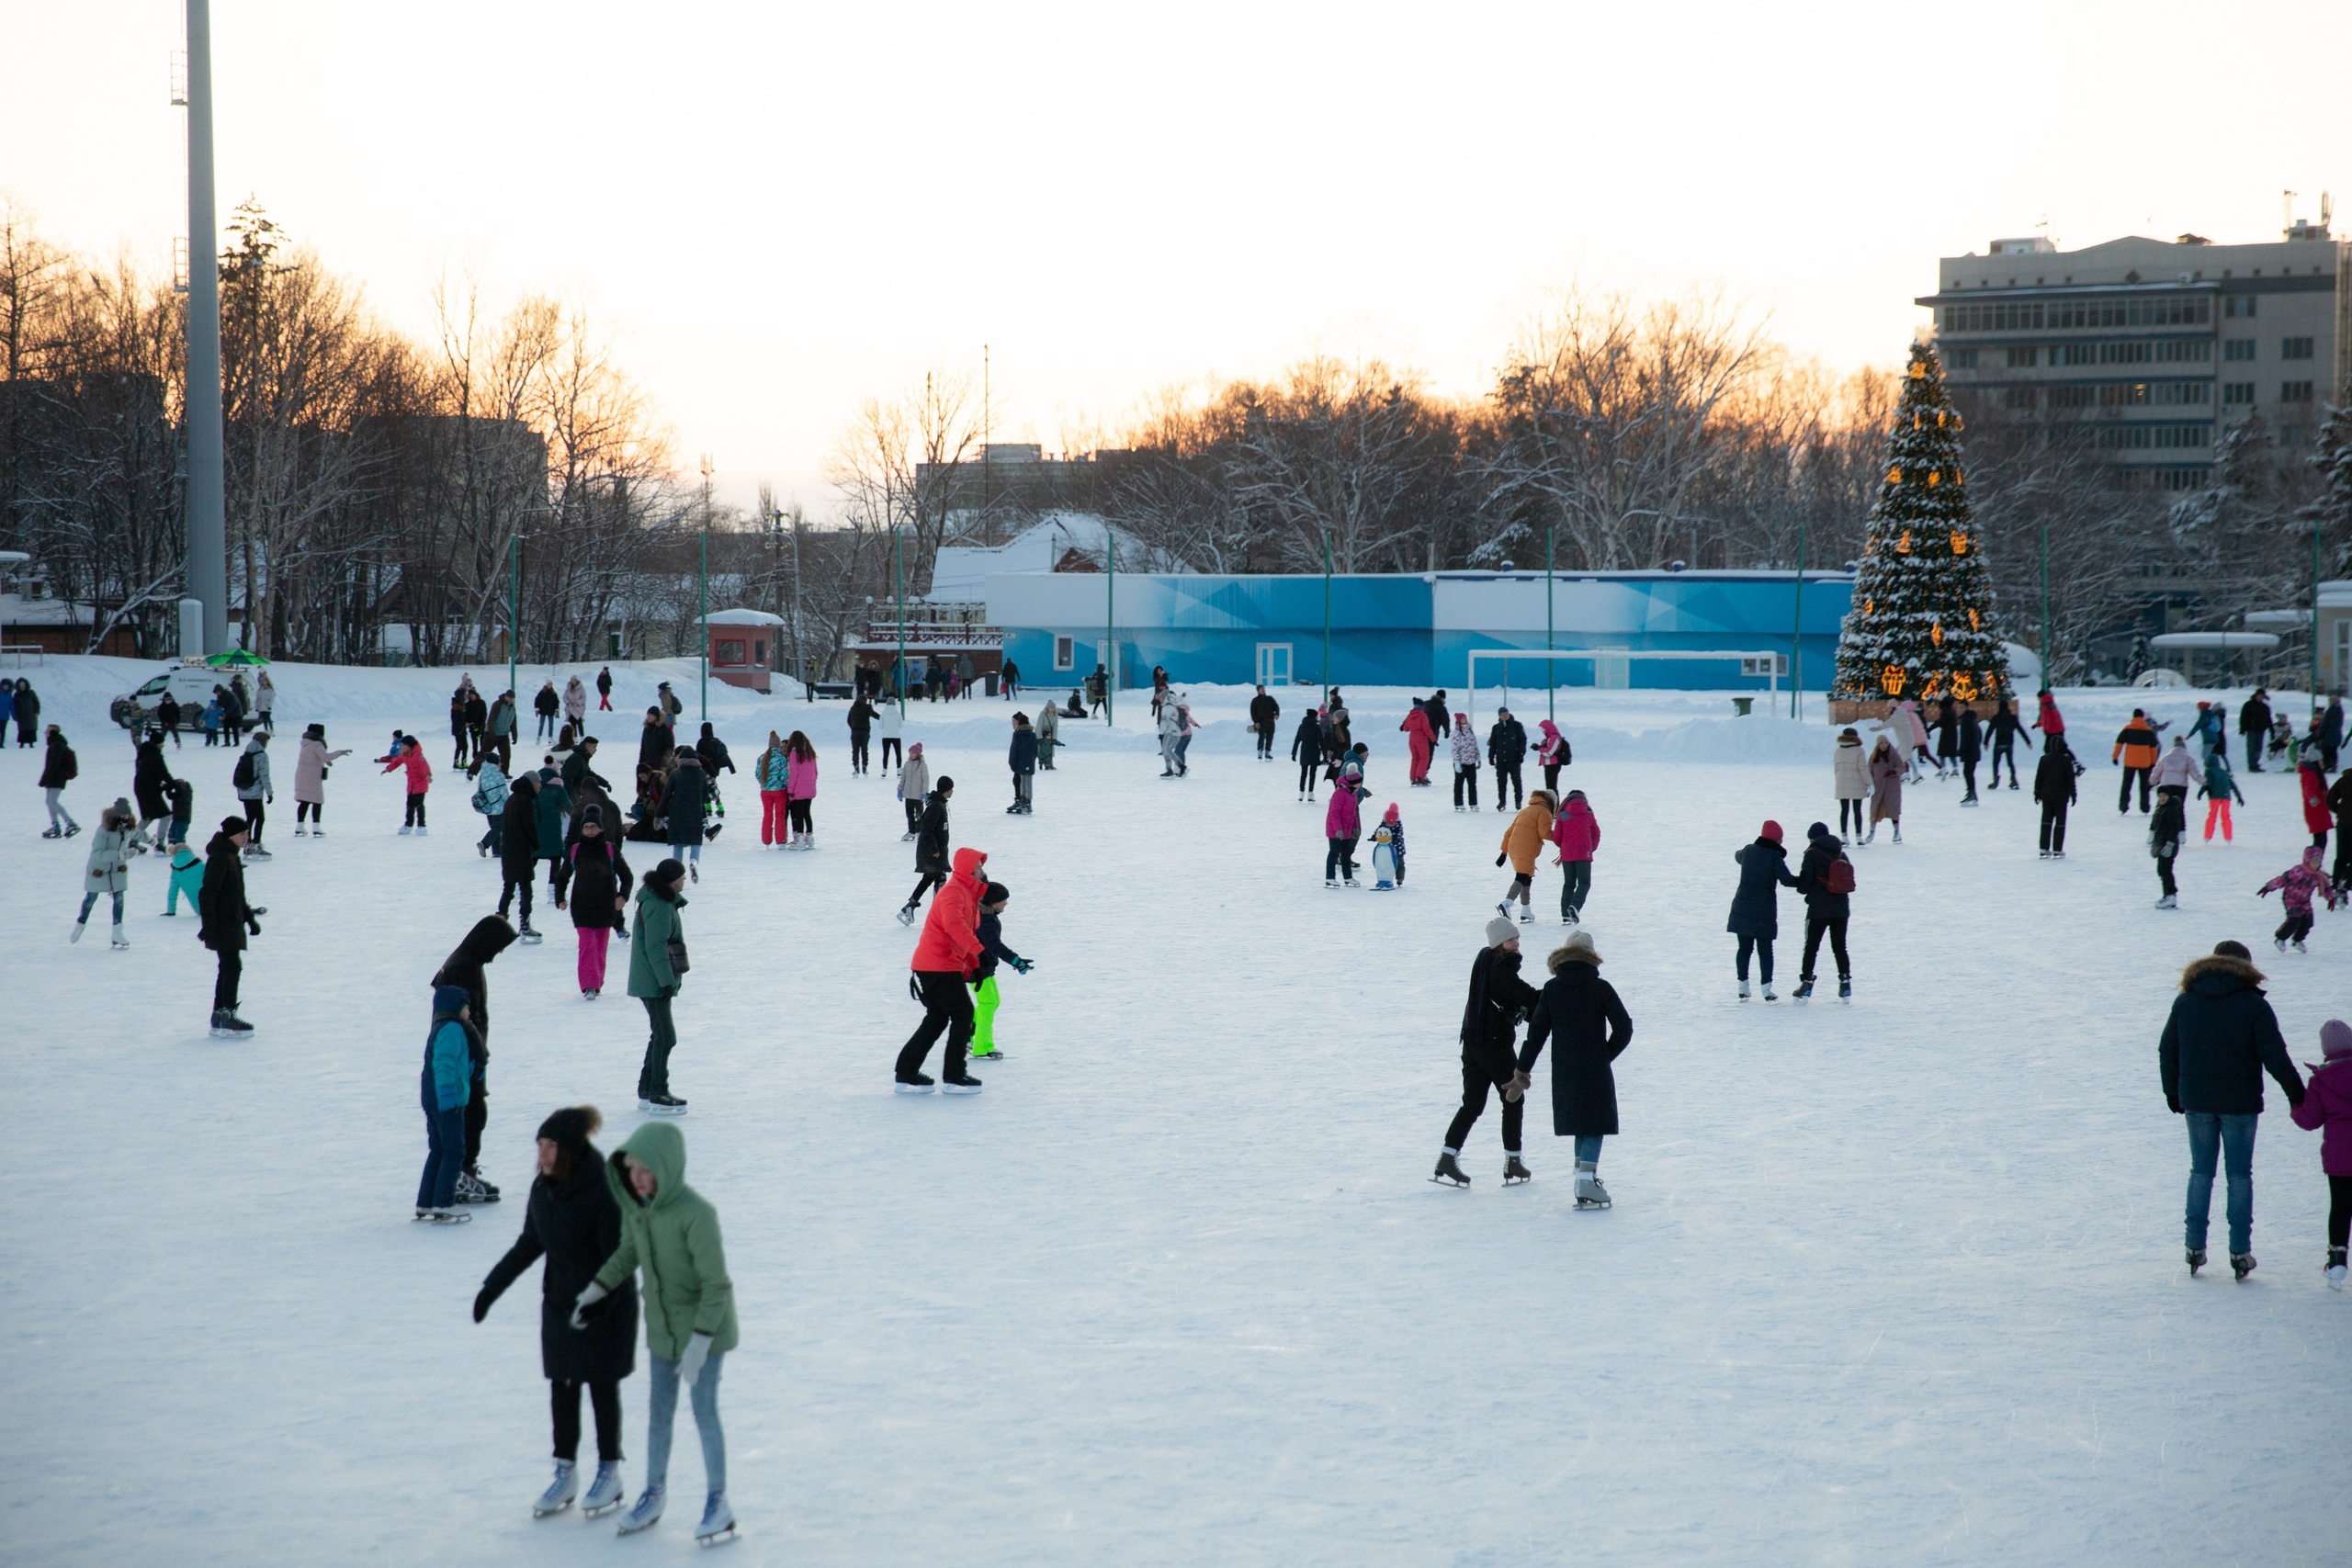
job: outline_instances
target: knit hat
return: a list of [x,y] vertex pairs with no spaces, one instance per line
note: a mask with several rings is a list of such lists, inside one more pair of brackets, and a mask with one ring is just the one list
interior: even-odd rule
[[325,739],[325,728],[322,722],[311,722],[305,730],[305,738],[322,740]]
[[554,1143],[575,1155],[584,1152],[590,1138],[601,1126],[601,1114],[593,1104],[563,1108],[552,1112],[539,1126],[536,1137]]
[[1488,921],[1486,927],[1487,944],[1491,948],[1498,948],[1518,939],[1518,929],[1510,919],[1498,915]]
[[1816,820],[1808,826],[1807,834],[1809,839],[1821,839],[1830,837],[1830,832],[1826,823]]
[[2320,1036],[2324,1055],[2331,1060],[2352,1054],[2352,1026],[2339,1020],[2331,1020],[2321,1026]]
[[596,804],[588,804],[582,808],[581,818],[582,825],[595,825],[601,829],[603,823],[603,814],[601,806]]
[[247,831],[249,828],[247,821],[242,817],[224,817],[220,823],[220,831],[232,834]]
[[437,1017],[454,1017],[470,1004],[469,993],[463,987],[445,985],[435,988],[433,999],[434,1013]]
[[1548,966],[1555,973],[1562,963],[1577,962],[1598,965],[1603,961],[1595,949],[1594,940],[1589,931],[1579,930],[1570,935],[1563,945],[1555,951],[1548,961]]
[[1384,822],[1396,825],[1399,820],[1399,807],[1396,802],[1387,803],[1383,818]]
[[2246,960],[2252,959],[2250,950],[2243,943],[2231,940],[2225,940],[2214,945],[2213,955]]
[[907,751],[907,758],[911,761],[922,755],[922,742],[918,740],[910,742]]
[[1761,826],[1759,836],[1763,839],[1777,843],[1783,841],[1783,831],[1777,820],[1766,819]]
[[984,907],[1010,900],[1010,889],[1003,885],[992,881],[986,884],[978,903]]
[[686,866],[673,856],[663,860],[646,874],[645,880],[650,883],[657,882],[673,888],[686,876]]

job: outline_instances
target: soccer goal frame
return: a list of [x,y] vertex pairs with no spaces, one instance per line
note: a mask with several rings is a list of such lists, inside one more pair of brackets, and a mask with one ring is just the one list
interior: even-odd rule
[[1467,655],[1468,710],[1475,719],[1479,662],[1482,659],[1506,662],[1505,677],[1497,683],[1503,696],[1498,706],[1508,705],[1507,662],[1512,660],[1554,661],[1581,660],[1594,660],[1596,684],[1600,660],[1739,660],[1765,662],[1770,701],[1777,705],[1779,673],[1789,655],[1781,650],[1651,650],[1619,649],[1528,650],[1510,649],[1483,649],[1471,650]]

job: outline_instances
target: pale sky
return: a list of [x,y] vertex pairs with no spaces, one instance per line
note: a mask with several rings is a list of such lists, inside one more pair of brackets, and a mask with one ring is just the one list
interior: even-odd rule
[[[2352,119],[2334,78],[2352,50],[2352,4],[2281,0],[2237,21],[2209,5],[1561,4],[829,5],[410,0],[396,6],[213,0],[220,217],[250,192],[400,327],[422,333],[434,276],[472,263],[506,293],[547,287],[587,295],[674,427],[684,472],[709,452],[723,498],[747,502],[762,479],[825,515],[824,456],[858,400],[991,351],[1006,438],[1058,447],[1067,422],[1119,413],[1160,386],[1271,373],[1310,350],[1390,357],[1453,393],[1484,389],[1521,321],[1569,277],[1649,290],[1713,284],[1771,311],[1776,336],[1838,369],[1900,359],[1942,256],[2049,223],[2063,246],[2192,230],[2225,243],[2277,239],[2285,188],[2314,220],[2323,186],[2352,205]],[[184,40],[176,0],[0,0],[10,60],[0,101],[0,183],[57,243],[105,253],[126,244],[161,269],[185,223],[183,115],[167,103],[169,56]]]

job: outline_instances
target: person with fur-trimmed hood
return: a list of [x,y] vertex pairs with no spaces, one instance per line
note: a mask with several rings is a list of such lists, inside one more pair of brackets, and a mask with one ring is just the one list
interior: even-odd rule
[[2256,1266],[2250,1248],[2253,1201],[2251,1172],[2257,1122],[2264,1109],[2262,1073],[2269,1072],[2293,1106],[2301,1104],[2307,1092],[2284,1043],[2274,1010],[2261,988],[2265,979],[2244,944],[2227,940],[2185,967],[2159,1045],[2160,1082],[2169,1109],[2187,1118],[2191,1160],[2185,1215],[2186,1258],[2192,1274],[2205,1263],[2211,1187],[2218,1156],[2227,1171],[2230,1261],[2240,1280]]
[[1487,1105],[1489,1089],[1499,1092],[1503,1103],[1501,1134],[1505,1155],[1504,1183],[1510,1186],[1530,1179],[1521,1157],[1524,1095],[1531,1079],[1520,1068],[1513,1051],[1518,1025],[1534,1011],[1538,993],[1521,976],[1521,951],[1517,930],[1508,919],[1499,915],[1487,922],[1485,945],[1474,960],[1465,1010],[1460,1031],[1464,1090],[1462,1102],[1451,1122],[1431,1180],[1465,1189],[1471,1181],[1458,1163],[1464,1144]]
[[1529,1081],[1547,1039],[1554,1044],[1552,1093],[1555,1136],[1574,1137],[1577,1166],[1576,1206],[1580,1210],[1610,1208],[1612,1199],[1596,1173],[1603,1138],[1620,1133],[1612,1064],[1626,1050],[1634,1029],[1618,992],[1599,975],[1602,960],[1590,931],[1578,929],[1546,960],[1551,977],[1543,988],[1517,1060],[1521,1081]]
[[539,1316],[542,1371],[549,1383],[556,1479],[534,1505],[535,1517],[569,1508],[578,1491],[576,1464],[581,1436],[580,1396],[584,1386],[593,1408],[599,1462],[582,1507],[588,1517],[603,1513],[623,1501],[620,1383],[634,1372],[638,1302],[634,1277],[622,1279],[584,1329],[576,1331],[567,1322],[577,1300],[621,1244],[622,1213],[605,1176],[604,1156],[590,1140],[602,1124],[596,1107],[584,1105],[554,1111],[537,1131],[537,1171],[528,1194],[521,1234],[487,1276],[473,1303],[473,1321],[483,1322],[491,1307],[534,1262],[545,1258]]

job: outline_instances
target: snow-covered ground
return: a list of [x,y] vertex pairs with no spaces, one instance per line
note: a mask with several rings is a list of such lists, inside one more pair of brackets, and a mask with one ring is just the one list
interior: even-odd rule
[[[1617,1207],[1572,1213],[1569,1152],[1531,1111],[1531,1187],[1502,1190],[1497,1112],[1473,1136],[1468,1193],[1425,1180],[1457,1096],[1462,987],[1495,897],[1500,817],[1403,787],[1400,692],[1351,692],[1378,804],[1399,800],[1409,832],[1409,886],[1396,896],[1324,890],[1320,807],[1295,803],[1290,765],[1251,761],[1230,689],[1204,692],[1192,778],[1161,783],[1134,694],[1115,735],[1078,724],[1030,818],[1007,818],[1003,703],[917,708],[910,731],[959,783],[954,829],[1014,892],[1006,935],[1038,968],[1004,981],[1003,1063],[977,1100],[892,1096],[890,1058],[915,1021],[896,908],[914,878],[888,779],[850,777],[841,708],[721,691],[712,714],[744,764],[772,728],[809,727],[823,756],[815,854],[760,852],[747,779],[684,916],[695,963],[678,1008],[691,1179],[723,1214],[743,1335],[723,1382],[741,1562],[850,1564],[2343,1562],[2348,1526],[2339,1397],[2352,1299],[2324,1290],[2318,1140],[2292,1128],[2274,1089],[2256,1156],[2256,1275],[2188,1280],[2178,1252],[2186,1140],[2156,1089],[2155,1039],[2181,964],[2227,935],[2255,945],[2299,1058],[2346,997],[2352,920],[2324,915],[2308,956],[2269,951],[2278,904],[2253,895],[2304,842],[2290,778],[2250,775],[2236,843],[2191,843],[2178,913],[2159,912],[2140,815],[2117,819],[2105,749],[2134,694],[2066,694],[2090,770],[2064,863],[2037,861],[2030,794],[1915,787],[1902,845],[1859,850],[1855,1005],[1735,1005],[1725,919],[1736,849],[1770,815],[1791,831],[1832,816],[1826,726],[1732,716],[1723,694],[1562,692],[1559,709],[1604,832],[1588,920],[1636,1023],[1603,1168]],[[682,1409],[669,1520],[626,1545],[575,1513],[533,1523],[548,1444],[533,1272],[477,1327],[469,1303],[520,1222],[537,1122],[559,1104],[599,1103],[608,1148],[631,1129],[642,1010],[577,997],[567,919],[496,963],[487,1168],[509,1198],[457,1230],[412,1224],[428,976],[497,892],[442,738],[449,671],[280,671],[277,859],[249,875],[269,915],[246,968],[247,1043],[206,1035],[210,963],[152,858],[133,866],[130,954],[65,942],[87,840],[42,842],[37,750],[0,757],[0,942],[9,954],[0,1055],[15,1110],[0,1280],[0,1560],[39,1564],[684,1562],[703,1476]],[[70,801],[85,825],[130,782],[130,744],[102,710],[145,666],[61,660],[30,672],[83,761]],[[358,754],[335,769],[325,840],[292,838],[292,738],[314,717]],[[364,765],[396,723],[433,738],[433,833],[399,838],[400,786]],[[232,752],[188,745],[171,758],[197,782],[198,834],[227,810]],[[628,753],[656,671],[628,666],[604,732]],[[643,1478],[645,1374],[624,1387],[631,1493]],[[1781,974],[1793,977],[1798,910],[1782,900]],[[2197,694],[2137,694],[2179,721]]]

